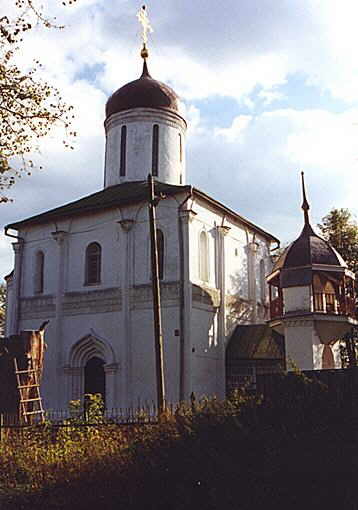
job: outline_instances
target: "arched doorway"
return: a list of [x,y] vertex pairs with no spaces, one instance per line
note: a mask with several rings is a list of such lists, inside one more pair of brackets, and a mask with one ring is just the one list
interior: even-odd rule
[[104,368],[105,362],[101,359],[97,357],[92,357],[86,362],[84,369],[84,394],[91,394],[100,393],[102,396],[104,404],[106,391],[105,382],[105,373]]

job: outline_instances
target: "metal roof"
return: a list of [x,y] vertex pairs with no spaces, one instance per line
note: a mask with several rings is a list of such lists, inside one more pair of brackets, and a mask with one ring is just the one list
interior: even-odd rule
[[238,325],[233,332],[229,341],[226,351],[227,360],[248,359],[284,359],[284,337],[265,324],[257,324],[255,325]]
[[[78,215],[116,207],[119,207],[135,203],[146,201],[148,197],[148,187],[146,179],[145,181],[131,181],[111,186],[100,191],[75,201],[45,212],[20,221],[9,224],[4,228],[17,230],[30,225],[44,223],[56,220],[74,215]],[[175,185],[163,183],[159,181],[155,181],[155,190],[156,194],[162,193],[167,196],[172,196],[178,193],[189,192],[223,212],[234,220],[246,226],[260,234],[267,239],[279,243],[278,239],[222,204],[203,192],[188,185]]]
[[113,93],[108,100],[106,106],[106,116],[107,118],[113,114],[127,110],[141,107],[168,110],[177,114],[179,113],[179,99],[176,93],[170,87],[163,83],[152,78],[148,71],[146,61],[144,61],[142,74],[139,79],[133,81],[126,84]]

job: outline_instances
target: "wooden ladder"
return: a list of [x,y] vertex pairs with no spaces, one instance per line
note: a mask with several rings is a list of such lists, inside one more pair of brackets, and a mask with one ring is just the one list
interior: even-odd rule
[[[15,374],[16,374],[17,384],[20,396],[20,415],[24,420],[24,422],[28,424],[31,416],[37,417],[36,423],[44,423],[45,419],[45,413],[42,404],[42,399],[40,393],[39,377],[38,370],[34,368],[32,358],[29,359],[29,367],[25,370],[19,370],[16,357],[14,358]],[[26,377],[26,382],[22,380]],[[27,394],[25,390],[31,390],[27,392]]]

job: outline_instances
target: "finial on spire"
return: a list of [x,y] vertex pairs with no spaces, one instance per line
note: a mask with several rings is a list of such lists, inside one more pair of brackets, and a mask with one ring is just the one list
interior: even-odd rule
[[302,210],[304,211],[304,215],[305,225],[309,225],[309,217],[308,212],[310,208],[306,196],[305,187],[304,176],[304,172],[302,171],[301,170],[302,188],[303,197]]
[[148,37],[148,33],[152,33],[153,32],[147,13],[146,7],[147,6],[143,5],[142,6],[136,15],[142,27],[142,38],[143,46],[140,53],[141,57],[145,60],[147,59],[149,55],[147,47]]

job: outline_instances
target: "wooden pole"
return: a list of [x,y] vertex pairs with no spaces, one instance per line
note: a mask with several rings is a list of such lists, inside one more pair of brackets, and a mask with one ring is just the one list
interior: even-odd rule
[[148,174],[148,202],[149,214],[151,249],[151,265],[152,283],[153,305],[154,327],[155,352],[157,393],[157,397],[158,413],[160,417],[165,408],[165,395],[164,372],[163,349],[163,340],[161,318],[161,309],[158,260],[157,242],[156,219],[155,209],[158,203],[158,197],[155,196],[154,187],[154,181],[152,175]]

